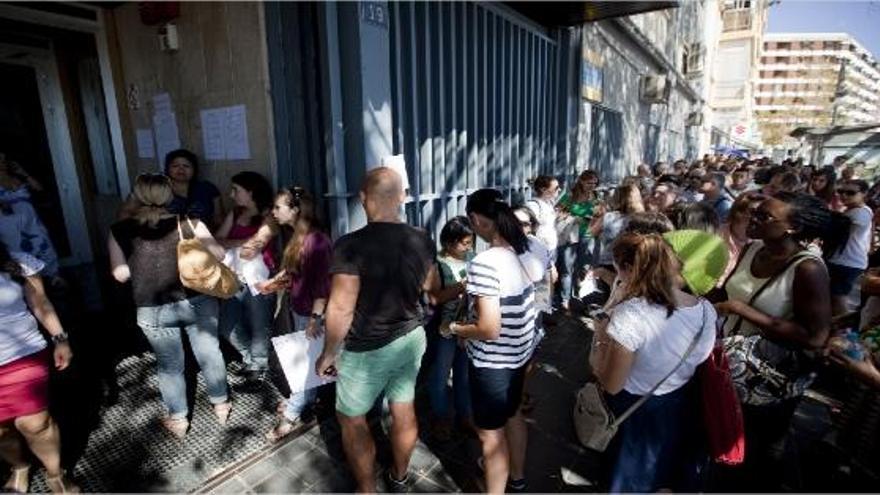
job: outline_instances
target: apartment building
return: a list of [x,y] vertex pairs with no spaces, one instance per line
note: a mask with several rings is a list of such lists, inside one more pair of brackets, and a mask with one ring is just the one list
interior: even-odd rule
[[763,131],[764,143],[778,145],[789,141],[785,136],[795,127],[825,127],[833,125],[856,125],[880,121],[880,63],[852,37],[845,33],[777,33],[765,35],[755,95],[755,112]]
[[710,61],[711,73],[709,96],[711,139],[713,145],[734,145],[755,148],[758,141],[758,130],[754,117],[753,100],[754,82],[758,74],[758,66],[768,15],[768,2],[764,0],[722,0],[717,3],[721,32]]

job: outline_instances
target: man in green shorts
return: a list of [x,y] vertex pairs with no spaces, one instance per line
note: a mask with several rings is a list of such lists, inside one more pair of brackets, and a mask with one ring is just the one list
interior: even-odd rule
[[[401,222],[399,211],[405,197],[400,175],[390,168],[375,168],[367,174],[359,194],[369,222],[365,227],[342,237],[336,242],[330,272],[332,276],[331,292],[326,312],[326,339],[324,349],[316,365],[317,375],[337,374],[337,415],[341,425],[344,448],[360,492],[376,493],[374,472],[375,445],[365,416],[383,391],[389,400],[392,419],[391,440],[394,465],[386,474],[387,487],[393,491],[406,491],[408,464],[419,433],[414,408],[415,384],[426,343],[420,299],[422,293],[437,276],[434,263],[436,247],[425,232]],[[336,356],[344,339],[344,349]]]

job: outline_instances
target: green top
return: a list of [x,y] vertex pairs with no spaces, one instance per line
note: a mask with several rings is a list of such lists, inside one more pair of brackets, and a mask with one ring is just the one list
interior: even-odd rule
[[[448,256],[438,256],[438,263],[443,283],[443,287],[450,287],[458,283],[466,277],[468,263],[473,256],[470,252],[466,260],[461,260]],[[443,304],[441,309],[442,313],[441,322],[447,322],[455,321],[457,316],[461,299],[457,298]]]
[[558,204],[560,208],[566,210],[572,215],[581,219],[580,226],[580,237],[590,237],[589,226],[589,221],[592,217],[596,203],[594,199],[581,202],[572,202],[569,192],[566,192],[559,200]]

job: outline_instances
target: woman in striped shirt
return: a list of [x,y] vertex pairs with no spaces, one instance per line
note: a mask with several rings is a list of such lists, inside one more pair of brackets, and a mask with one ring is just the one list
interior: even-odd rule
[[482,444],[487,493],[503,493],[506,489],[520,491],[525,489],[524,468],[527,428],[519,410],[522,397],[525,368],[537,343],[535,318],[537,313],[534,302],[534,282],[541,279],[544,273],[530,273],[526,266],[536,266],[528,250],[529,242],[512,210],[499,191],[492,189],[481,189],[469,196],[466,209],[474,232],[491,246],[476,256],[468,266],[467,291],[473,299],[476,316],[473,322],[451,324],[448,331],[465,340],[470,363],[469,372],[473,416]]

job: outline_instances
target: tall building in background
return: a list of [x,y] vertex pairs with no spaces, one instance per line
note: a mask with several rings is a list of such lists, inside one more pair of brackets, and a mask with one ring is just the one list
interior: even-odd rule
[[755,96],[755,110],[765,145],[772,147],[786,147],[795,143],[788,135],[795,127],[826,127],[834,125],[853,125],[880,122],[880,66],[874,56],[847,33],[775,33],[765,35]]
[[719,3],[721,31],[712,59],[709,98],[711,130],[711,141],[714,146],[731,145],[756,149],[759,142],[757,128],[754,118],[753,99],[754,83],[758,74],[758,66],[768,15],[769,2],[765,0],[723,0]]

